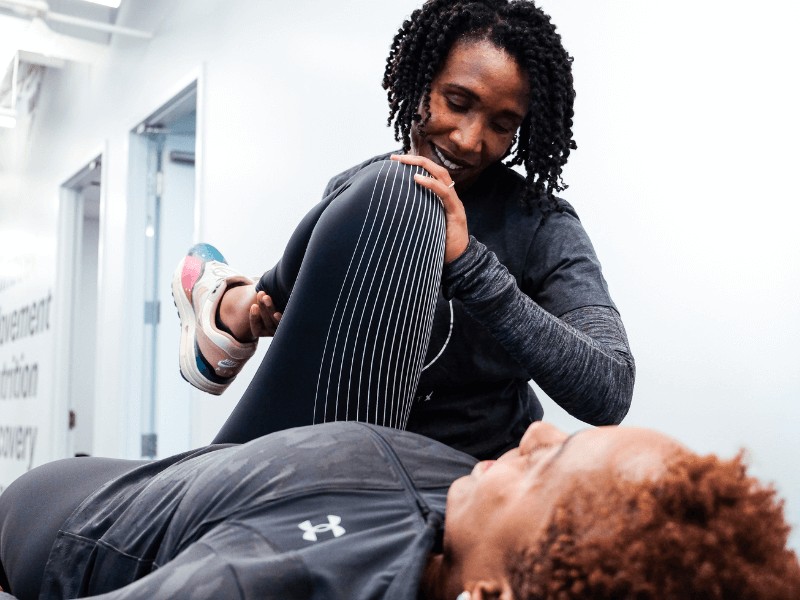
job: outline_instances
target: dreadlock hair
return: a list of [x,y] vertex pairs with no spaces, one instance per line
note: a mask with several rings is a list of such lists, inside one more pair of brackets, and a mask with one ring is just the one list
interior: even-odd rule
[[517,145],[510,149],[508,165],[524,165],[527,176],[522,205],[532,208],[536,202],[544,214],[560,207],[553,194],[567,188],[560,175],[572,149],[578,148],[572,138],[574,92],[571,68],[572,58],[562,46],[561,39],[549,17],[531,2],[524,0],[429,0],[406,20],[394,38],[386,64],[382,87],[387,90],[390,112],[387,125],[394,123],[395,140],[402,141],[404,151],[409,152],[411,145],[410,134],[412,126],[417,125],[422,133],[430,115],[431,83],[442,67],[454,43],[461,40],[488,41],[514,58],[528,76],[531,90],[528,112],[520,127]]
[[783,502],[776,499],[776,491],[747,475],[741,454],[726,462],[714,456],[701,457],[686,451],[657,480],[637,481],[612,478],[597,486],[586,480],[577,483],[554,513],[543,540],[531,549],[513,551],[509,557],[509,573],[516,600],[635,598],[639,600],[656,599],[785,599],[800,598],[800,566],[796,554],[785,546],[790,529],[783,517]]

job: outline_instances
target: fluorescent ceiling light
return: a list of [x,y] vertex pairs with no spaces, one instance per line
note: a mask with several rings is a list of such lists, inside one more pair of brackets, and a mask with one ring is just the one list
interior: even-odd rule
[[120,4],[121,4],[121,0],[85,0],[85,1],[105,6],[112,8],[119,8]]

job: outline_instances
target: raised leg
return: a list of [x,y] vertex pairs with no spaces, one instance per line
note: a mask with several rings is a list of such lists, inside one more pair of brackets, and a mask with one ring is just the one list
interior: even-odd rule
[[[276,430],[334,420],[359,420],[403,429],[422,368],[441,279],[445,233],[443,210],[437,197],[414,183],[413,175],[419,169],[386,160],[366,167],[328,204],[315,221],[278,330],[265,357],[247,390],[214,442],[244,442]],[[281,273],[281,265],[272,271]]]

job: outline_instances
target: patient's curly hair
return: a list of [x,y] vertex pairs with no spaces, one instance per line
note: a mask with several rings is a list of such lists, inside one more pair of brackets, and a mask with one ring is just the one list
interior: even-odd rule
[[648,599],[800,599],[800,568],[796,554],[785,546],[790,529],[783,517],[783,502],[777,499],[775,490],[748,476],[741,455],[729,461],[685,453],[670,466],[665,475],[654,481],[634,482],[615,479],[598,488],[581,481],[556,511],[543,542],[534,548],[512,554],[509,569],[516,600],[584,598],[599,599],[623,598]]
[[[395,36],[387,60],[382,86],[387,90],[390,109],[388,124],[394,123],[395,140],[402,142],[405,153],[411,149],[410,133],[413,125],[418,122],[423,132],[430,113],[431,83],[442,67],[454,43],[460,40],[487,40],[513,57],[528,75],[531,89],[528,113],[520,127],[518,144],[510,150],[511,158],[509,165],[524,165],[527,175],[523,204],[530,207],[537,202],[544,213],[560,208],[553,194],[566,188],[561,177],[562,168],[566,163],[571,150],[577,148],[572,135],[574,92],[571,68],[572,58],[562,46],[561,39],[549,17],[531,2],[523,0],[429,0],[423,7],[414,11]],[[418,112],[420,104],[426,117],[424,121]]]

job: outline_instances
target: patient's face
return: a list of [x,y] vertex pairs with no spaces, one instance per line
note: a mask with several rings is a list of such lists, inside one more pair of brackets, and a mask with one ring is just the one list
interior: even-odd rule
[[477,464],[471,474],[454,482],[448,494],[445,541],[446,547],[459,567],[474,572],[486,562],[502,561],[507,551],[531,546],[543,532],[563,494],[579,479],[598,481],[598,488],[609,478],[625,477],[634,480],[659,476],[669,459],[686,449],[672,438],[648,429],[616,427],[603,427],[584,430],[569,436],[551,425],[543,423],[533,423],[517,448],[506,453],[496,461],[484,461]]

